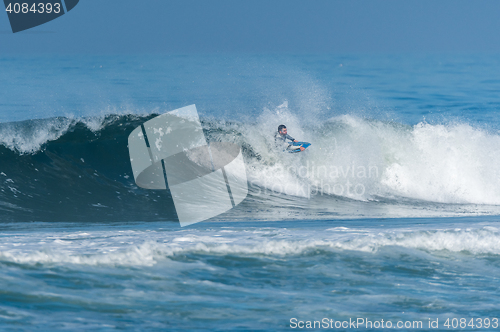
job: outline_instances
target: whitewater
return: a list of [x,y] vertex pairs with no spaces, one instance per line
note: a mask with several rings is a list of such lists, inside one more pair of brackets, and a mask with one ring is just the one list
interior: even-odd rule
[[[259,330],[274,331],[290,329],[290,319],[317,320],[327,317],[341,321],[359,317],[398,320],[495,319],[500,301],[497,289],[500,261],[500,122],[498,118],[500,82],[496,77],[500,64],[494,56],[285,56],[210,56],[103,56],[50,59],[45,57],[0,59],[7,69],[0,75],[0,329],[26,331],[41,330]],[[181,229],[169,190],[146,190],[135,186],[126,143],[131,130],[158,115],[193,103],[197,106],[207,142],[233,142],[242,147],[249,187],[248,197],[234,209],[209,220]],[[313,145],[300,154],[283,153],[274,143],[273,135],[279,124],[286,124],[290,136]],[[35,63],[44,65],[40,75],[25,79]]]

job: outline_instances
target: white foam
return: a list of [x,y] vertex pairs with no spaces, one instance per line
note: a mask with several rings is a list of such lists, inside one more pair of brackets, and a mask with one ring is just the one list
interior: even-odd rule
[[43,145],[48,142],[57,140],[66,133],[71,130],[79,123],[84,125],[93,132],[98,132],[118,119],[118,116],[108,116],[104,114],[96,116],[76,118],[71,116],[67,117],[61,117],[46,119],[7,123],[0,127],[0,144],[8,148],[21,154],[32,154],[41,150]]
[[409,135],[399,144],[403,145],[391,153],[392,161],[386,165],[381,183],[386,186],[389,191],[403,196],[439,202],[454,203],[500,204],[500,171],[498,167],[500,160],[500,136],[491,134],[466,124],[448,125],[433,125],[421,123],[415,126]]
[[73,120],[66,118],[54,118],[36,123],[32,122],[31,126],[27,126],[27,122],[11,123],[2,126],[0,132],[0,143],[10,149],[18,152],[22,154],[27,154],[34,153],[40,150],[43,144],[56,140],[69,130],[69,128],[74,124]]
[[440,251],[445,250],[451,252],[466,252],[474,254],[489,254],[500,255],[500,233],[498,229],[481,228],[483,229],[476,229],[439,230],[425,231],[389,232],[374,234],[370,234],[354,238],[346,242],[340,242],[336,244],[339,248],[347,250],[356,250],[368,252],[376,252],[384,247],[393,246],[397,246],[428,251]]
[[[246,158],[248,178],[253,188],[261,187],[280,194],[310,197],[316,194],[336,195],[364,201],[377,200],[381,197],[404,197],[412,199],[444,203],[500,205],[500,136],[466,124],[433,125],[426,123],[409,126],[359,118],[351,115],[343,115],[332,118],[327,122],[310,120],[307,127],[288,105],[284,103],[273,110],[265,109],[254,124],[243,124],[239,129],[244,137],[237,143],[250,145],[259,158]],[[290,135],[301,141],[308,141],[313,144],[306,152],[298,154],[287,154],[274,147],[273,135],[279,124],[286,124]]]
[[142,245],[130,247],[125,250],[118,252],[111,251],[106,253],[92,254],[81,254],[60,250],[56,251],[52,250],[36,250],[28,252],[15,251],[9,252],[0,252],[0,259],[6,260],[20,264],[67,264],[107,266],[152,266],[163,256],[158,254],[158,248],[150,244],[146,243]]
[[107,117],[103,115],[101,116],[97,116],[82,118],[79,119],[80,122],[84,124],[87,128],[93,132],[97,132],[101,130],[106,126],[112,123],[114,121],[113,120],[109,118],[105,118]]

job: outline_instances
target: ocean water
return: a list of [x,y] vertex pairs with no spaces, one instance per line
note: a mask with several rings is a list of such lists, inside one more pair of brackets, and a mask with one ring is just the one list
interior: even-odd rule
[[[0,331],[113,331],[176,331],[395,330],[488,330],[499,329],[500,221],[500,58],[496,55],[300,55],[76,56],[0,57]],[[181,229],[169,191],[145,190],[135,186],[126,142],[131,130],[161,113],[196,103],[208,142],[229,141],[242,146],[250,192],[238,207],[209,220]],[[288,154],[275,150],[272,137],[279,124],[286,123],[290,136],[313,143],[303,154]]]

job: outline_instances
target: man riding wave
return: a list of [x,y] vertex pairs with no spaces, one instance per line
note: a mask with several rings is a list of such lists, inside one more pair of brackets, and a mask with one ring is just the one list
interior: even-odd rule
[[279,125],[278,130],[278,131],[275,135],[275,141],[278,143],[284,144],[288,144],[287,149],[290,150],[294,150],[301,149],[299,150],[304,152],[305,148],[301,146],[296,146],[286,141],[289,140],[293,142],[299,142],[293,138],[289,135],[287,133],[287,129],[285,125]]

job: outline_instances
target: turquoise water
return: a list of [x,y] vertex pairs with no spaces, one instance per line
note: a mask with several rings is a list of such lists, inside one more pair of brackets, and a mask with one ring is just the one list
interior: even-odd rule
[[[500,152],[499,120],[500,62],[495,55],[363,56],[345,55],[257,56],[214,55],[206,56],[125,56],[0,58],[0,331],[100,330],[199,330],[301,330],[293,322],[332,320],[332,324],[359,319],[390,323],[421,322],[423,331],[437,318],[440,330],[453,329],[453,320],[468,319],[464,330],[483,330],[487,318],[493,330],[498,316],[498,281],[500,262]],[[126,147],[128,134],[138,125],[157,115],[193,103],[197,106],[208,141],[232,141],[242,146],[249,183],[249,196],[233,210],[207,221],[180,229],[169,191],[148,191],[135,186]],[[293,137],[313,144],[301,154],[281,154],[271,147],[273,130],[283,122]],[[385,330],[362,325],[359,330]]]

